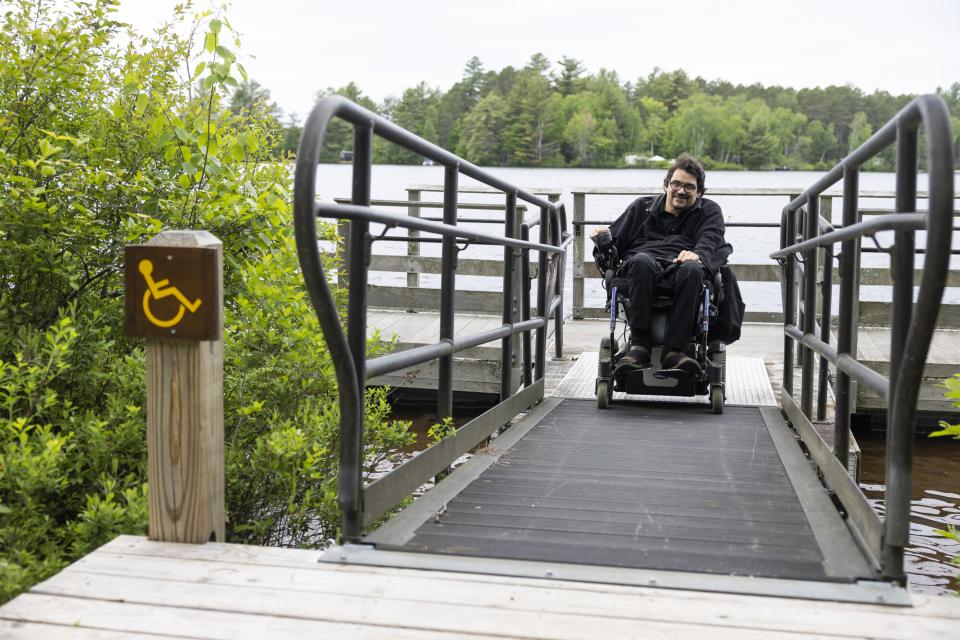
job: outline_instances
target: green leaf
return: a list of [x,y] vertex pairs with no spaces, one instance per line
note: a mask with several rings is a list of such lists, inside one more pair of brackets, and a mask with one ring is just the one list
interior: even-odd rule
[[206,68],[206,61],[202,61],[198,63],[194,71],[193,78],[195,79],[199,77],[203,72]]
[[221,29],[221,21],[218,19],[212,19],[209,25],[210,31],[215,34],[219,33]]
[[217,37],[216,33],[208,32],[205,37],[204,48],[207,53],[212,53],[215,51],[217,44]]
[[248,75],[245,69],[242,64],[238,63],[237,64],[237,68],[244,82],[248,82]]
[[149,99],[146,93],[140,93],[137,97],[135,105],[135,113],[138,115],[142,115],[146,108]]
[[180,174],[177,178],[177,183],[182,187],[186,189],[191,186],[191,181],[188,176],[184,174]]
[[215,50],[217,54],[221,56],[225,61],[233,61],[237,58],[229,49],[223,46],[217,46]]

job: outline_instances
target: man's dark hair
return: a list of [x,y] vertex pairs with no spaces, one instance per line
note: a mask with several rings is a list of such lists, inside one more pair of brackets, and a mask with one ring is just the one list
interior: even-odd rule
[[697,182],[697,191],[701,193],[705,191],[705,171],[701,163],[696,158],[685,152],[679,155],[669,169],[664,180],[665,188],[671,180],[676,169],[680,169],[694,176]]

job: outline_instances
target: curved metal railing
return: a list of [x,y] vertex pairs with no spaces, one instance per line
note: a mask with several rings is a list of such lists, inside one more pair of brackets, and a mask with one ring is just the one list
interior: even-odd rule
[[[909,531],[914,423],[924,364],[936,324],[949,267],[954,207],[954,172],[950,116],[943,100],[931,94],[916,98],[856,150],[784,208],[782,214],[781,249],[770,256],[783,264],[784,342],[783,407],[820,467],[829,488],[836,492],[864,546],[885,578],[904,583],[904,549],[909,542]],[[889,248],[893,281],[890,378],[885,377],[857,361],[855,348],[857,283],[859,279],[859,239],[882,230],[894,231],[894,244]],[[881,521],[847,473],[852,380],[865,385],[887,401],[886,494],[885,516]],[[858,223],[858,188],[860,167],[892,144],[896,145],[896,212]],[[837,370],[834,442],[832,452],[811,425],[814,382],[814,353],[820,357],[821,375],[820,400],[826,400],[826,367],[831,363]],[[843,180],[843,228],[836,231],[819,216],[819,195]],[[929,182],[928,214],[917,213],[918,126],[922,125],[925,133]],[[831,306],[831,255],[835,243],[840,243],[839,323],[836,349],[830,346]],[[915,305],[913,301],[915,231],[927,230],[923,273]],[[803,345],[800,406],[793,399],[794,341]],[[826,260],[821,289],[820,337],[817,333],[818,251],[824,251]],[[797,285],[802,285],[802,320],[797,322]],[[796,240],[802,219],[802,241]]]
[[[558,355],[561,349],[564,255],[570,240],[563,205],[552,203],[506,182],[340,96],[330,96],[318,102],[305,123],[297,155],[294,183],[294,221],[298,256],[309,295],[333,359],[340,398],[340,439],[339,502],[342,514],[341,538],[346,542],[359,540],[362,529],[513,417],[542,399],[547,325],[553,314]],[[367,486],[363,487],[363,390],[369,378],[439,359],[438,417],[452,416],[453,354],[496,339],[501,339],[501,403],[427,450]],[[442,237],[439,342],[366,361],[366,293],[370,243],[376,240],[368,231],[371,223],[435,233]],[[372,145],[374,134],[444,166],[443,223],[371,209]],[[504,290],[503,323],[499,328],[464,337],[454,338],[455,266],[460,242],[480,242],[504,246]],[[353,125],[354,141],[351,204],[323,203],[316,200],[317,169],[327,128],[334,117]],[[316,231],[316,217],[350,220],[347,261],[349,292],[346,336],[323,270]],[[500,191],[505,195],[505,236],[497,236],[457,226],[458,178],[462,174]],[[523,389],[512,395],[512,336],[523,333]],[[536,316],[530,316],[529,251],[538,251],[539,261]],[[511,298],[514,285],[511,265],[521,251],[521,300],[519,314]],[[518,199],[538,207],[540,211],[518,225],[516,208]],[[530,230],[539,227],[539,242],[529,241]],[[536,356],[532,352],[530,332],[536,330]]]

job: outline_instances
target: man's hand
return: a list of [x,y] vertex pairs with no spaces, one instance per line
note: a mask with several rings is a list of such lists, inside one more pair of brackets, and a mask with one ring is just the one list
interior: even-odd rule
[[610,228],[607,226],[601,226],[594,228],[591,233],[590,236],[591,241],[595,240],[596,236],[602,231],[607,230]]
[[693,252],[688,250],[684,250],[672,261],[675,263],[683,263],[689,261],[698,261],[698,263],[700,259],[697,254]]

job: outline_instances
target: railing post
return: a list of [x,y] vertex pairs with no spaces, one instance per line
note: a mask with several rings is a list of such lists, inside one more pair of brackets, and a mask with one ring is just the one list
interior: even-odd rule
[[[891,392],[888,399],[888,415],[891,419],[887,426],[886,443],[886,510],[884,544],[882,561],[884,576],[895,580],[904,581],[904,549],[909,543],[909,518],[912,487],[912,468],[914,424],[896,420],[895,393]],[[899,379],[904,347],[912,318],[914,257],[915,253],[914,231],[895,232],[891,268],[893,279],[890,378],[891,389],[896,389]],[[900,122],[897,127],[896,184],[896,212],[916,211],[917,147],[917,127]]]
[[347,287],[349,281],[348,274],[348,270],[350,262],[350,232],[351,224],[349,220],[345,219],[339,219],[336,221],[341,250],[341,258],[337,268],[337,283],[338,287]]
[[[363,400],[366,383],[366,326],[369,255],[369,221],[352,221],[350,229],[348,281],[349,291],[347,329],[347,340],[354,366],[360,399],[357,415],[349,433],[342,434],[341,447],[340,496],[343,522],[341,536],[345,542],[355,541],[360,538],[362,526],[362,489],[364,404]],[[356,126],[354,133],[354,152],[351,201],[354,205],[370,206],[373,131],[371,127]]]
[[[457,257],[456,238],[445,236],[442,242],[440,320],[440,340],[452,342],[454,335],[455,289],[455,265]],[[453,416],[453,354],[439,357],[438,402],[438,420]],[[457,225],[458,166],[445,168],[443,207],[443,224]]]
[[[408,229],[407,237],[413,239],[407,245],[407,255],[412,258],[420,256],[420,243],[414,240],[420,237],[420,230]],[[407,288],[419,288],[419,272],[407,272]],[[421,201],[421,191],[416,189],[407,189],[409,202],[417,201]],[[421,207],[414,205],[408,205],[408,215],[412,217],[420,217],[421,213]]]
[[[830,251],[823,250],[823,259],[822,263],[823,275],[821,288],[820,339],[824,344],[831,344],[832,284],[833,258]],[[828,384],[829,363],[827,358],[820,356],[819,361],[818,386],[816,415],[817,420],[822,421],[826,419],[826,411],[828,395]]]
[[[530,299],[530,255],[528,249],[523,249],[521,256],[521,320],[526,321],[530,319],[531,304]],[[533,358],[532,349],[531,331],[528,329],[522,333],[523,373],[524,386],[528,388],[533,384],[532,362]],[[529,228],[524,222],[521,226],[521,237],[524,242],[529,241]]]
[[[793,268],[795,275],[794,281],[796,286],[794,290],[794,309],[797,315],[796,324],[799,328],[803,326],[803,305],[804,295],[803,288],[800,283],[802,282],[803,267],[799,260],[794,259]],[[805,222],[805,208],[801,207],[790,214],[796,217],[792,229],[792,237],[788,240],[787,244],[795,244],[798,240],[798,227],[803,230]],[[801,343],[795,341],[794,346],[794,361],[798,367],[802,364],[805,353]],[[789,197],[791,202],[800,197],[801,194],[791,194]]]
[[[815,330],[816,313],[817,263],[818,249],[815,247],[804,251],[803,280],[803,325],[802,330],[804,334],[813,334]],[[813,401],[815,352],[811,349],[805,347],[801,375],[801,409],[808,418],[813,419]],[[815,238],[818,234],[819,216],[819,200],[816,196],[808,199],[805,221],[804,240]]]
[[[559,298],[559,303],[554,314],[554,358],[558,360],[563,360],[564,290],[564,283],[566,263],[566,251],[557,257],[557,270],[553,295]],[[556,243],[562,244],[563,238],[561,234],[562,227],[558,223],[558,228],[555,234]]]
[[[796,294],[797,284],[797,262],[795,253],[788,253],[783,268],[783,307],[784,325],[794,325],[797,321],[797,298]],[[794,375],[794,358],[797,348],[793,339],[785,333],[784,338],[784,358],[782,380],[782,390],[793,397],[794,391],[793,379]],[[781,249],[795,243],[795,232],[796,210],[788,210],[783,217],[783,228],[781,232]]]
[[[149,503],[149,539],[169,542],[198,543],[225,540],[225,497],[223,423],[223,338],[222,243],[206,231],[169,231],[158,234],[146,244],[152,247],[216,249],[213,290],[205,293],[202,313],[215,315],[218,337],[211,340],[195,340],[152,338],[146,339],[147,431]],[[169,286],[182,287],[183,283],[173,280]]]
[[[514,293],[515,260],[514,255],[515,251],[513,247],[504,246],[503,294],[503,300],[502,321],[504,325],[513,324],[515,316]],[[512,377],[514,356],[513,349],[515,341],[513,335],[501,339],[501,369],[500,400],[504,401],[512,395],[513,390]],[[508,193],[506,197],[505,214],[505,236],[509,238],[516,238],[516,212],[517,198],[515,193]]]
[[577,319],[584,319],[584,278],[585,238],[584,227],[581,223],[585,220],[585,193],[574,191],[573,196],[573,232],[574,236],[573,245],[573,287],[572,318]]
[[[826,344],[830,344],[831,340],[832,290],[833,262],[832,252],[825,249],[821,252],[823,257],[820,278],[820,339]],[[829,363],[825,357],[820,357],[819,362],[818,391],[816,416],[818,420],[822,421],[826,419],[826,411],[828,391],[828,381]],[[820,195],[820,217],[825,219],[829,222],[833,222],[832,210],[833,196]]]
[[[857,331],[854,298],[857,292],[853,282],[859,275],[857,255],[859,246],[855,238],[842,242],[839,267],[840,275],[840,283],[838,307],[839,317],[837,347],[838,355],[847,354],[856,358],[854,338]],[[834,454],[844,467],[848,467],[850,426],[854,388],[849,376],[837,367],[836,376],[836,398],[834,433]],[[857,223],[859,204],[859,169],[848,165],[844,167],[842,225],[846,227]]]
[[[547,297],[548,255],[543,251],[538,251],[537,302],[537,315],[544,323],[537,329],[536,338],[535,379],[539,380],[543,378],[545,374],[546,346],[546,338],[549,321],[547,314]],[[546,245],[549,241],[549,210],[545,207],[540,208],[539,242]]]

